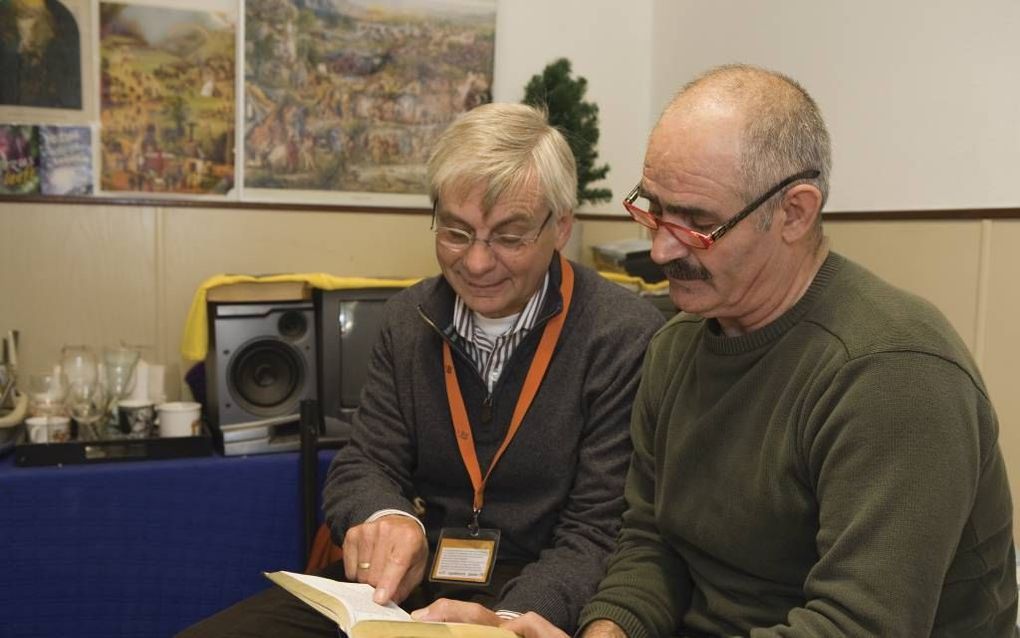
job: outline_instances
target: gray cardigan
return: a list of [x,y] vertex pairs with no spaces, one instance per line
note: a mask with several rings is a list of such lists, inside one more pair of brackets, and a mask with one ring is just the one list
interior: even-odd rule
[[[574,263],[575,284],[572,304],[547,374],[517,434],[488,481],[480,525],[501,530],[497,564],[520,565],[520,573],[496,593],[497,609],[538,612],[566,631],[572,631],[582,606],[594,591],[614,543],[624,505],[623,485],[631,451],[628,433],[629,416],[646,344],[664,319],[644,300]],[[450,341],[483,475],[504,436],[522,384],[546,321],[561,310],[559,255],[555,255],[550,266],[550,286],[538,324],[516,349],[490,395],[452,328],[454,292],[442,277],[430,278],[394,296],[387,304],[385,326],[372,354],[360,408],[353,420],[351,443],[340,450],[331,465],[324,490],[324,509],[334,540],[341,543],[346,530],[379,510],[392,508],[411,513],[416,496],[427,504],[423,522],[433,551],[442,526],[465,528],[470,516],[472,488],[454,438],[441,365],[441,341]]]

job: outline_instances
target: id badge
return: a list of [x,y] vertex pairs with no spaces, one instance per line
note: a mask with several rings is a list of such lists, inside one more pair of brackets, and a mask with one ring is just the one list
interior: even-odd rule
[[430,573],[429,580],[433,582],[451,582],[484,585],[489,584],[496,558],[501,532],[497,529],[480,528],[473,532],[465,528],[442,528]]

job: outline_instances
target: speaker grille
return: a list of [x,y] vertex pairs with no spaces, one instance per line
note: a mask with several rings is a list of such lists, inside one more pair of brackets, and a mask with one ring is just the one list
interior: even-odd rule
[[230,362],[227,378],[231,394],[238,404],[253,414],[267,417],[292,412],[304,384],[304,368],[300,354],[294,347],[280,340],[269,338],[263,338],[249,342],[240,348]]

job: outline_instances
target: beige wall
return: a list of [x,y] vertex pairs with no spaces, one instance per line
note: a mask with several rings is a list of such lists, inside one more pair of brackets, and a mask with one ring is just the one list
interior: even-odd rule
[[[423,276],[436,272],[427,216],[108,206],[76,206],[0,203],[0,330],[21,330],[21,364],[26,372],[42,370],[55,361],[62,343],[108,344],[123,341],[151,346],[151,359],[169,364],[170,396],[178,395],[182,367],[178,352],[182,327],[195,287],[213,274],[318,271],[365,276]],[[1020,270],[1020,257],[1013,248],[1020,244],[1020,220],[827,222],[827,232],[834,248],[898,285],[926,297],[941,308],[975,354],[1000,417],[1002,447],[1009,463],[1015,495],[1020,484],[1020,399],[1015,372],[1020,355],[1020,298],[1016,277]],[[587,262],[591,244],[641,235],[637,225],[618,220],[586,221],[579,226],[580,251]]]
[[[0,203],[0,331],[20,330],[22,370],[43,371],[55,362],[64,343],[84,343],[98,346],[123,342],[150,347],[145,358],[168,364],[168,396],[177,397],[181,391],[178,381],[187,365],[178,356],[182,328],[195,289],[205,278],[222,273],[326,272],[344,275],[383,276],[426,276],[437,272],[427,215],[371,214],[113,206],[62,206],[22,203]],[[638,236],[637,225],[617,222],[591,222],[578,229],[578,240],[597,243],[619,237]],[[591,253],[577,245],[580,254]]]

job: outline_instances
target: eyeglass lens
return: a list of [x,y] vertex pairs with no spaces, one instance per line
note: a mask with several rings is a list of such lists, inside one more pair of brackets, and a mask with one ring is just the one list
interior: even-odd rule
[[526,234],[522,235],[511,233],[493,233],[486,239],[481,239],[476,236],[475,232],[457,228],[441,226],[435,228],[437,239],[444,247],[454,251],[464,251],[476,241],[483,243],[490,249],[497,251],[510,252],[516,251],[537,241],[552,216],[551,209],[540,226]]

